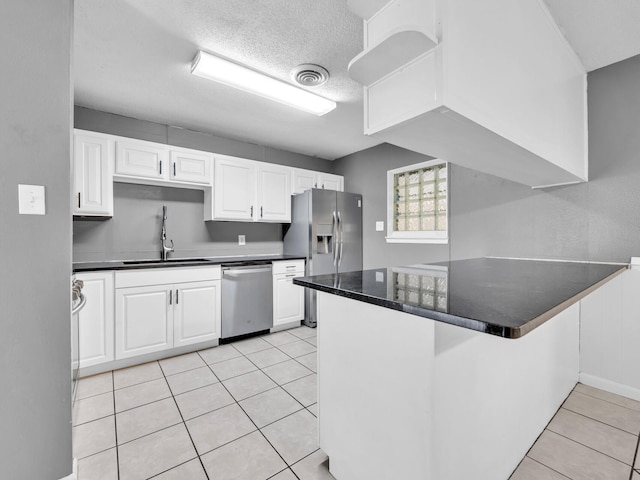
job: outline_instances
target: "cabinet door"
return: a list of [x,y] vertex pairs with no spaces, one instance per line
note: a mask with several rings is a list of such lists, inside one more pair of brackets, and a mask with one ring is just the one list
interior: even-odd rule
[[259,211],[256,212],[258,221],[287,223],[291,223],[291,168],[268,164],[260,164],[257,169],[258,185],[258,203]]
[[173,347],[173,330],[172,326],[173,306],[173,299],[169,297],[172,290],[170,285],[156,285],[156,286],[121,288],[115,290],[116,300],[116,360],[167,349]]
[[76,133],[74,137],[74,160],[73,164],[74,172],[74,188],[73,215],[90,215],[113,216],[113,189],[111,171],[111,164],[113,152],[113,142],[104,136],[98,136]]
[[169,166],[167,160],[167,148],[160,145],[155,145],[148,142],[122,141],[116,141],[116,163],[115,174],[133,177],[156,179],[169,179]]
[[174,307],[174,347],[192,344],[220,338],[221,324],[221,280],[175,284],[174,289],[175,300]]
[[171,180],[176,181],[205,185],[211,185],[212,181],[211,176],[213,157],[204,153],[188,152],[176,150],[170,150],[170,161],[171,167],[170,176]]
[[76,278],[84,282],[83,293],[87,299],[84,308],[78,313],[79,361],[79,367],[83,368],[114,360],[114,346],[113,273],[97,273],[77,274]]
[[328,189],[329,190],[344,191],[344,184],[342,176],[325,173],[320,173],[318,181],[318,188]]
[[316,172],[300,169],[293,169],[293,185],[292,190],[293,194],[298,194],[313,188],[317,188],[317,176]]
[[215,157],[214,166],[214,219],[252,221],[255,214],[254,210],[256,206],[255,199],[255,163],[247,160]]
[[288,274],[274,275],[273,280],[274,295],[273,304],[273,312],[274,326],[280,325],[304,319],[304,288],[293,284],[293,278],[304,275],[303,272]]

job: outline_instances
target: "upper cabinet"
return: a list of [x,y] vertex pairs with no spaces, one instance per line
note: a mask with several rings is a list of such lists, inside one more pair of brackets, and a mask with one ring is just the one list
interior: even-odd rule
[[112,169],[114,149],[114,141],[102,135],[88,132],[77,131],[74,136],[73,165],[73,214],[81,216],[113,216],[113,188]]
[[344,180],[343,176],[295,168],[297,169],[293,169],[292,184],[292,193],[297,194],[313,188],[327,189],[331,190],[342,191],[344,190]]
[[184,188],[200,188],[212,185],[211,172],[213,160],[213,154],[144,141],[125,139],[117,139],[116,146],[115,180],[120,182],[151,184],[169,186],[180,186]]
[[167,149],[162,145],[154,144],[150,142],[117,140],[116,145],[116,160],[115,175],[124,175],[136,178],[155,179],[168,179],[168,160]]
[[342,176],[189,149],[151,142],[98,133],[74,130],[74,216],[113,216],[113,181],[120,182],[197,189],[204,190],[204,220],[288,223],[291,221],[291,195],[313,188],[320,188],[343,191],[344,181]]
[[574,183],[587,180],[587,126],[586,71],[554,22],[543,0],[484,0],[392,0],[382,5],[380,1],[347,0],[351,10],[364,19],[364,51],[352,60],[349,69],[350,76],[364,85],[364,132],[385,141],[408,149],[534,187]]
[[223,220],[269,222],[287,223],[291,221],[291,173],[290,168],[277,165],[220,155],[215,157],[214,168],[214,184],[213,191],[209,194],[205,191],[205,220]]
[[211,185],[211,175],[213,159],[211,154],[203,152],[197,152],[172,148],[170,151],[170,176],[171,180],[196,184],[207,185]]

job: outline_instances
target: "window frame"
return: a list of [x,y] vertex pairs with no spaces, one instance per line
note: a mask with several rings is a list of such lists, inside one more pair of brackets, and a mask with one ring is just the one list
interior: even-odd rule
[[[435,159],[402,167],[387,171],[387,230],[386,243],[404,243],[447,244],[449,240],[449,224],[450,172],[449,163],[440,159]],[[443,231],[395,231],[395,183],[394,179],[397,174],[444,164],[447,170],[446,220],[447,228]]]

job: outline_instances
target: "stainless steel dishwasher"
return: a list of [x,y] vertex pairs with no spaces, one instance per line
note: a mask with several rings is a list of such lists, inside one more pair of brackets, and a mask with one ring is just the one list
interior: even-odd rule
[[260,264],[246,263],[222,265],[222,339],[268,330],[273,327],[273,287],[272,266],[270,262]]

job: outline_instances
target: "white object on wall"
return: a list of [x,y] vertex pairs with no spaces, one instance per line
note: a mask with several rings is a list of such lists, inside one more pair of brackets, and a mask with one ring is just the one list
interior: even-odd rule
[[19,198],[19,214],[34,215],[45,215],[45,187],[37,185],[28,185],[18,184]]

